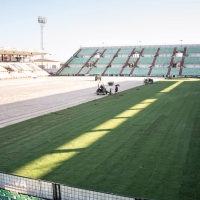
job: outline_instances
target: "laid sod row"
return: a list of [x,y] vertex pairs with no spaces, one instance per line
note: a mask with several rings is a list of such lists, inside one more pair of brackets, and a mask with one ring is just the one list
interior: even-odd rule
[[181,79],[161,81],[154,84],[135,88],[64,110],[39,117],[0,129],[0,172],[9,173],[61,183],[67,185],[123,195],[142,197],[159,200],[178,200],[199,199],[200,195],[200,92],[200,81],[195,79]]

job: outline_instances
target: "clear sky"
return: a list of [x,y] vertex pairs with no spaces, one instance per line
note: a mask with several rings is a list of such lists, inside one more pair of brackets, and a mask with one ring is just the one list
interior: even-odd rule
[[141,45],[150,44],[180,44],[182,39],[184,44],[200,44],[200,0],[101,0],[97,1],[93,0],[6,0],[0,0],[0,47],[12,47],[34,49],[40,49],[40,26],[37,21],[38,16],[42,16],[48,18],[44,28],[44,49],[50,53],[46,58],[63,61],[67,60],[82,46],[87,46],[132,45],[138,45],[141,40]]

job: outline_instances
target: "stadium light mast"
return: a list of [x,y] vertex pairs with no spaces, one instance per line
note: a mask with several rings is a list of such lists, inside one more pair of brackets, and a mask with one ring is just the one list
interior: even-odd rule
[[[38,18],[38,22],[41,26],[41,50],[44,51],[43,42],[43,31],[44,25],[47,21],[46,17],[39,16]],[[42,61],[44,59],[44,55],[42,53],[41,57]]]

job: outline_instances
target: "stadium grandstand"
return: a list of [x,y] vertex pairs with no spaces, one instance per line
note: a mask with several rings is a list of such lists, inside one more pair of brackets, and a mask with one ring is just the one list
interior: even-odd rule
[[181,45],[139,46],[121,46],[99,47],[82,47],[58,70],[57,75],[68,76],[72,76],[91,75],[100,74],[103,76],[148,76],[157,77],[163,76],[174,77],[178,76],[189,77],[196,77],[200,76],[200,45],[189,44],[187,45]]
[[46,51],[38,50],[27,49],[13,48],[0,47],[0,79],[10,79],[21,78],[40,77],[47,76],[50,74],[41,68],[36,65],[31,59],[34,56],[47,54],[47,52]]

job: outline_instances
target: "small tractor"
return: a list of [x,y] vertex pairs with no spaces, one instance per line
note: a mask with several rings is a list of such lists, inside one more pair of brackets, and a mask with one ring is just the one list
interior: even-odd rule
[[98,85],[98,89],[96,91],[97,96],[98,95],[102,94],[105,95],[109,93],[106,89],[103,83],[104,82],[99,82]]
[[145,86],[146,85],[151,84],[153,84],[153,79],[151,78],[145,78],[144,81]]

